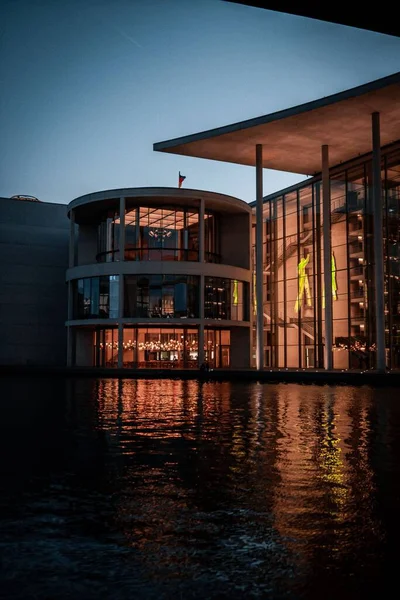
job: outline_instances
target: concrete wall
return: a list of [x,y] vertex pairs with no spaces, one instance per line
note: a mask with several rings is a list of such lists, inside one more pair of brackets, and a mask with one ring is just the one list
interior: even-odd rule
[[0,354],[0,364],[66,365],[66,332],[65,323],[67,316],[67,287],[65,283],[65,275],[68,263],[69,225],[65,205],[14,200],[0,198],[1,213],[0,232],[0,329],[1,333]]
[[249,219],[251,219],[251,214],[228,215],[221,215],[221,235],[220,239],[221,259],[221,263],[241,267],[246,269],[250,269],[250,238]]

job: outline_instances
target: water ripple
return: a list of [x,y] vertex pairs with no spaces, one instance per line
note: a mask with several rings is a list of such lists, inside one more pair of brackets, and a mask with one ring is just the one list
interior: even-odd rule
[[396,390],[374,390],[370,388],[156,380],[14,380],[5,378],[0,385],[2,417],[0,443],[2,458],[0,538],[3,589],[8,600],[31,598],[116,598],[314,598],[369,598],[380,593],[396,574],[395,558],[399,531],[400,465],[400,412]]

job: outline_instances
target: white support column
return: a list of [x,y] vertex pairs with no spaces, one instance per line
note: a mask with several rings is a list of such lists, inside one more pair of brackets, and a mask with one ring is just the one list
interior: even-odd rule
[[69,268],[71,268],[75,266],[75,213],[73,209],[71,209],[70,214],[70,227],[69,250]]
[[205,202],[203,197],[200,201],[199,214],[199,262],[204,264],[205,258]]
[[[124,315],[123,313],[124,309],[124,278],[122,272],[122,268],[119,268],[119,301],[118,324],[118,368],[123,368],[123,325],[121,321]],[[124,261],[125,253],[125,198],[121,196],[120,201],[119,214],[120,218],[119,241],[119,261],[120,263]]]
[[333,334],[332,321],[333,316],[332,299],[332,273],[331,228],[330,191],[329,164],[329,149],[328,145],[322,145],[322,193],[323,215],[323,254],[324,276],[325,314],[325,342],[324,365],[326,370],[330,370],[333,368],[332,351],[332,338]]
[[119,261],[124,261],[125,255],[125,198],[121,196],[120,200],[120,204],[119,211],[120,218],[119,241]]
[[375,302],[376,324],[376,369],[381,372],[385,371],[386,366],[385,345],[384,282],[384,267],[383,234],[382,199],[381,172],[380,126],[380,115],[377,111],[372,114],[372,143],[373,147],[372,162],[372,189],[373,211],[374,234],[375,278]]
[[135,260],[138,261],[142,259],[142,252],[140,246],[140,207],[135,208],[135,216],[136,220],[135,229],[135,240],[136,238],[135,245],[136,249],[135,254]]
[[256,366],[257,370],[262,370],[264,365],[264,338],[263,329],[264,325],[263,310],[263,233],[264,229],[263,224],[263,179],[262,145],[257,143],[256,148],[256,304],[257,308],[256,321]]
[[[205,280],[204,275],[200,275],[200,287],[199,292],[200,296],[199,307],[199,311],[200,321],[198,339],[198,366],[200,367],[204,362],[204,307],[205,285]],[[199,217],[199,263],[205,263],[205,203],[204,198],[200,198]]]
[[251,274],[251,278],[249,283],[248,298],[248,305],[250,326],[249,343],[249,364],[251,368],[253,365],[253,349],[255,341],[254,338],[254,314],[253,305],[255,300],[253,297],[253,289],[254,285],[253,274],[253,250],[252,246],[253,238],[253,213],[250,213],[249,218],[249,267]]
[[204,301],[205,283],[205,279],[204,275],[200,275],[200,287],[199,291],[200,295],[200,322],[198,340],[198,365],[199,367],[203,364],[205,359],[204,350]]

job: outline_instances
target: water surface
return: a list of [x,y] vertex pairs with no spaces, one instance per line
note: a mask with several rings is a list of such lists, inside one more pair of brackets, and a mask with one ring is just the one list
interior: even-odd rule
[[3,378],[0,383],[1,437],[1,467],[0,544],[3,597],[12,600],[32,598],[76,599],[305,598],[375,598],[385,593],[386,586],[397,581],[399,533],[400,461],[400,406],[398,390],[344,387],[165,380],[15,379]]

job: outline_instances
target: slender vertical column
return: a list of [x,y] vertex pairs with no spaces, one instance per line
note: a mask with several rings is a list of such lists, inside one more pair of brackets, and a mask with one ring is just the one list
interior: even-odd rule
[[256,303],[257,307],[256,322],[256,366],[257,370],[262,370],[264,365],[264,353],[263,316],[263,237],[263,182],[262,177],[263,173],[262,152],[262,145],[257,143],[256,148]]
[[317,330],[317,354],[318,358],[317,367],[322,369],[324,361],[324,352],[322,328],[323,311],[322,306],[322,293],[323,287],[322,288],[321,250],[321,186],[318,181],[315,185],[315,208],[316,240],[316,254],[317,258],[316,262],[317,266],[316,271],[316,283],[317,301],[316,305],[317,313],[317,321],[318,325]]
[[124,314],[124,277],[120,269],[119,278],[119,294],[118,301],[119,299],[118,322],[118,368],[123,368],[123,325],[122,321]]
[[[70,367],[72,366],[73,358],[73,330],[69,324],[67,327],[67,366]],[[67,320],[70,321],[73,319],[73,291],[72,282],[68,280],[68,299],[67,316]]]
[[248,292],[247,299],[249,315],[250,326],[249,335],[249,364],[251,368],[253,365],[253,349],[255,341],[254,338],[254,312],[252,302],[251,300],[253,295],[253,269],[254,267],[253,262],[254,258],[253,251],[253,212],[251,212],[249,216],[249,267],[251,275],[251,278],[248,285]]
[[372,114],[372,140],[373,144],[372,165],[372,189],[373,211],[374,234],[375,278],[375,300],[376,322],[376,369],[379,371],[384,371],[386,367],[385,346],[385,325],[384,302],[384,268],[383,235],[382,198],[381,175],[380,123],[380,115],[377,111]]
[[125,257],[125,198],[121,196],[120,200],[119,211],[120,220],[119,239],[119,261],[124,261]]
[[135,254],[135,261],[142,260],[142,250],[140,246],[140,207],[138,207],[134,210],[136,210],[136,214],[135,235],[135,245],[136,249]]
[[123,368],[123,325],[120,321],[118,324],[118,368]]
[[205,258],[205,202],[203,197],[200,201],[199,214],[199,262],[204,264]]
[[70,227],[69,250],[69,268],[71,268],[75,266],[75,213],[73,209],[71,209],[70,214]]
[[[124,276],[119,268],[119,300],[118,323],[118,368],[123,368],[123,328],[122,319],[124,315]],[[119,262],[124,261],[125,255],[125,197],[120,197],[119,214],[120,218],[119,241]]]
[[329,149],[328,145],[322,145],[322,193],[323,215],[323,253],[324,275],[325,305],[325,355],[324,359],[325,365],[325,369],[329,370],[333,368],[332,353],[332,318],[333,314],[332,305],[332,269],[331,246],[331,227],[330,204],[330,190],[329,167]]
[[[198,364],[199,368],[203,364],[204,360],[204,313],[205,291],[205,278],[202,273],[200,276],[200,286],[199,293],[200,297],[199,301],[200,317],[199,333],[198,338]],[[205,263],[205,203],[204,198],[200,198],[199,219],[199,263]]]
[[198,340],[198,366],[200,367],[203,363],[205,359],[204,352],[204,307],[205,285],[205,279],[204,275],[200,275],[200,287],[199,291],[200,297],[200,304],[199,302],[200,310],[200,322]]

